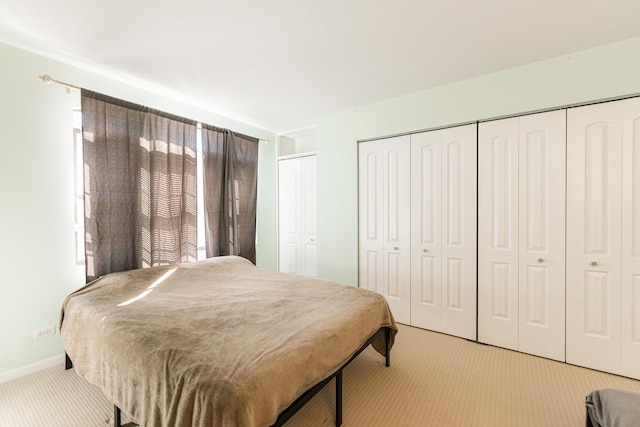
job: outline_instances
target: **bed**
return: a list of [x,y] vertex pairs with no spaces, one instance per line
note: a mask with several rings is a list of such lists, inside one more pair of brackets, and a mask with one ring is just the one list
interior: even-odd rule
[[[117,418],[121,409],[144,426],[261,426],[280,425],[331,378],[336,378],[336,397],[340,400],[343,367],[369,344],[388,358],[397,328],[385,299],[379,294],[350,286],[264,270],[239,257],[230,256],[189,263],[113,273],[103,276],[67,297],[62,308],[60,331],[65,350],[78,375],[101,388],[115,405]],[[336,426],[341,422],[341,401],[336,401]]]

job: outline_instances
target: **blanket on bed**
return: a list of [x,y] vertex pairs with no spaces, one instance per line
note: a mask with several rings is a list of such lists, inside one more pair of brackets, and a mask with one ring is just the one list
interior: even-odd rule
[[[113,273],[98,279],[66,298],[62,309],[60,331],[64,346],[78,374],[99,387],[120,408],[145,426],[267,426],[274,423],[278,414],[311,386],[332,374],[344,363],[381,327],[390,327],[392,340],[397,329],[385,299],[379,294],[349,286],[263,270],[240,257],[221,257],[193,263]],[[384,355],[384,342],[382,338],[373,346]]]

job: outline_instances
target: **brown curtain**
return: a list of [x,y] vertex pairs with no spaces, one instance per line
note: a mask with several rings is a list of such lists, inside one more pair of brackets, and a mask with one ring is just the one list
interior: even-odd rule
[[87,281],[111,272],[197,260],[196,209],[196,122],[82,89],[83,134],[85,197],[85,244]]
[[256,259],[255,239],[256,231],[256,215],[258,152],[258,139],[207,125],[202,126],[205,222],[205,241],[207,258],[223,255],[239,255],[255,263]]

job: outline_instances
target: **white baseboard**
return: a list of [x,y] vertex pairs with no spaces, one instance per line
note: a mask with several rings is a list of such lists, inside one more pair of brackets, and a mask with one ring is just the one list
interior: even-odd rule
[[60,355],[56,356],[46,359],[40,361],[20,368],[5,372],[0,374],[0,384],[6,382],[31,374],[44,369],[58,365],[63,365],[65,361],[64,353]]

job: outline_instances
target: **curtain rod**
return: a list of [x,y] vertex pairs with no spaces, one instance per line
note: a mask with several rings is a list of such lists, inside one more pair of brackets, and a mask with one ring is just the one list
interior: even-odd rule
[[70,89],[76,89],[81,90],[82,88],[78,86],[74,85],[54,79],[49,75],[45,74],[38,76],[43,82],[45,84],[58,84],[62,86],[66,87],[67,94],[68,93],[70,93]]
[[[76,89],[81,90],[82,88],[81,87],[64,82],[57,80],[53,78],[49,75],[48,74],[44,74],[39,76],[38,76],[43,82],[45,84],[57,84],[65,87],[68,94],[69,92],[70,94],[70,89]],[[269,144],[269,140],[259,139],[260,142],[264,142],[265,144]]]

